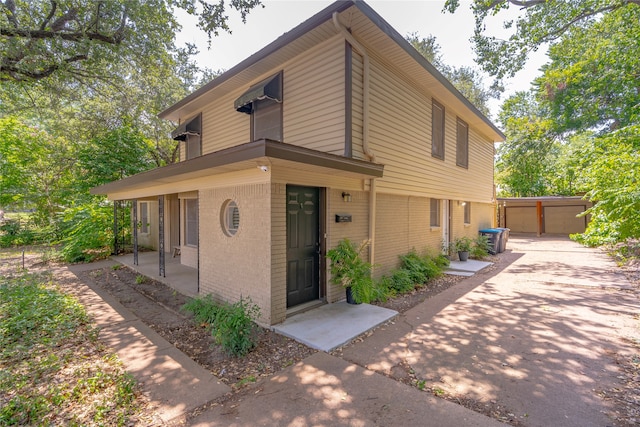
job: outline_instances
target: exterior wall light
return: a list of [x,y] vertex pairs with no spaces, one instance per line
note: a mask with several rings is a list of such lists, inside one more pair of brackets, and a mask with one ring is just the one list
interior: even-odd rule
[[351,202],[352,198],[351,194],[346,192],[342,192],[342,197],[344,202]]

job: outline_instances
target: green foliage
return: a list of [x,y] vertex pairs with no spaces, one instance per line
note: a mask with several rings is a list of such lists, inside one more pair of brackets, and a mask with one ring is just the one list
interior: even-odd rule
[[378,299],[385,299],[390,296],[401,294],[413,291],[416,287],[425,285],[431,280],[442,275],[443,270],[449,266],[449,260],[442,254],[433,255],[427,252],[421,256],[414,250],[409,253],[400,257],[401,263],[401,267],[393,271],[390,276],[383,276],[375,287],[380,290]]
[[60,254],[65,261],[74,263],[79,262],[88,262],[108,256],[111,252],[111,245],[113,241],[113,207],[109,204],[98,205],[90,203],[67,209],[63,215],[63,227],[65,236]]
[[470,237],[464,236],[455,239],[453,243],[455,252],[470,252],[472,248],[473,245],[473,241]]
[[488,256],[490,247],[489,238],[485,235],[478,235],[473,242],[470,253],[470,257],[474,259],[479,259],[481,260]]
[[640,93],[637,89],[638,85],[637,71],[640,67],[640,7],[636,5],[612,10],[588,25],[572,27],[564,36],[550,47],[549,52],[550,61],[542,68],[543,74],[536,82],[539,97],[547,108],[549,117],[553,118],[554,129],[558,133],[581,131],[590,128],[612,130],[620,129],[637,122],[640,111]]
[[0,425],[90,425],[97,419],[107,419],[110,425],[127,425],[132,415],[139,411],[136,403],[137,387],[132,377],[124,372],[116,359],[100,359],[103,350],[97,340],[97,332],[93,327],[85,310],[74,298],[61,292],[44,276],[26,274],[15,277],[0,279],[0,393],[3,397],[3,404],[0,410]]
[[592,189],[586,196],[596,203],[586,212],[591,215],[591,220],[584,235],[574,237],[580,242],[592,246],[623,241],[629,238],[640,238],[640,155],[640,125],[628,127],[601,137],[593,138],[590,144],[584,148],[583,152],[590,167],[585,174],[589,184]]
[[429,255],[420,255],[414,250],[405,255],[400,256],[401,264],[401,270],[408,271],[410,280],[415,284],[419,285],[424,284],[429,280],[439,276],[442,272],[441,268],[436,263]]
[[238,357],[244,356],[257,345],[257,328],[255,321],[259,315],[259,308],[248,299],[244,299],[232,304],[227,303],[219,304],[209,295],[193,299],[183,306],[183,310],[194,314],[194,319],[199,322],[207,324],[211,331],[217,343],[229,354]]
[[[619,10],[637,8],[637,0],[586,0],[540,1],[499,0],[493,1],[473,1],[470,6],[475,17],[474,48],[478,62],[487,73],[500,80],[506,77],[513,77],[515,73],[523,68],[529,54],[545,44],[557,40],[573,28],[580,28],[586,26],[603,15]],[[497,37],[490,33],[495,24],[487,21],[501,18],[501,12],[509,9],[511,5],[522,9],[517,19],[504,17],[504,28],[513,30],[508,37]],[[460,5],[460,0],[446,0],[444,10],[454,13]]]
[[367,303],[372,301],[374,297],[374,283],[371,275],[373,266],[369,263],[362,260],[361,255],[364,250],[369,244],[368,240],[363,241],[359,247],[349,240],[345,238],[339,242],[337,246],[327,252],[327,257],[331,262],[330,268],[331,274],[331,283],[345,287],[350,287],[355,301],[359,303]]

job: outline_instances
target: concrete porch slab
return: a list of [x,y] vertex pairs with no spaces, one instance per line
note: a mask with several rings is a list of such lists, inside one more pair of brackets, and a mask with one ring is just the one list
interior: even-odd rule
[[394,310],[367,304],[352,305],[343,301],[337,303],[327,304],[315,309],[299,314],[287,319],[283,323],[273,326],[275,332],[287,336],[318,350],[328,352],[350,341],[361,334],[395,317],[399,313]]
[[493,264],[492,263],[483,261],[474,260],[470,260],[464,261],[450,261],[450,265],[448,270],[444,273],[453,274],[449,272],[466,272],[475,273]]

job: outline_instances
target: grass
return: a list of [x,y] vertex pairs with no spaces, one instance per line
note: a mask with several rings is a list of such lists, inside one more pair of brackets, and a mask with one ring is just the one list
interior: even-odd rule
[[22,273],[11,277],[0,277],[0,425],[130,425],[141,412],[136,381],[124,371],[117,358],[103,347],[97,339],[98,332],[91,322],[84,308],[72,297],[62,292],[47,276]]

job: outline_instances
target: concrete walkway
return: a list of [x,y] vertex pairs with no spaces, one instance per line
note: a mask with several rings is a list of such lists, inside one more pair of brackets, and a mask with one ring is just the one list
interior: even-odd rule
[[62,277],[74,281],[78,298],[93,318],[100,330],[99,338],[108,346],[114,349],[127,371],[133,375],[147,393],[162,422],[168,422],[183,418],[184,414],[229,392],[230,388],[222,383],[207,370],[199,365],[160,336],[107,293],[79,282],[75,274],[83,269],[91,270],[116,264],[108,260],[96,263],[70,266],[56,273]]
[[611,355],[625,350],[621,338],[639,337],[638,322],[633,318],[640,310],[637,293],[626,292],[631,286],[609,258],[598,250],[585,248],[565,238],[512,236],[508,249],[495,269],[477,274],[406,312],[393,325],[379,330],[370,337],[345,349],[342,355],[347,361],[393,377],[406,363],[427,386],[440,388],[451,394],[476,400],[490,408],[513,414],[512,419],[526,426],[605,426],[614,424],[605,412],[611,411],[610,401],[601,398],[598,393],[617,386],[618,369]]

